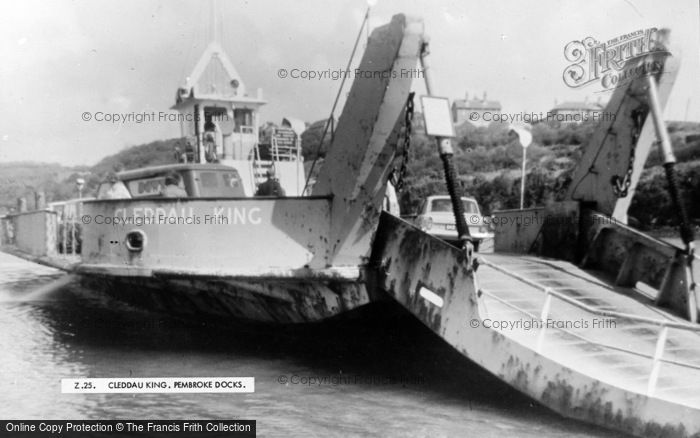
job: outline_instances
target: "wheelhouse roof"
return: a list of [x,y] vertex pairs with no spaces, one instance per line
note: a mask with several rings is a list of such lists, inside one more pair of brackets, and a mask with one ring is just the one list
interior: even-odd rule
[[205,163],[180,163],[176,164],[171,164],[134,169],[117,173],[117,176],[120,180],[125,181],[141,178],[151,177],[172,171],[180,172],[190,170],[208,170],[221,171],[226,170],[231,171],[236,169],[232,167],[221,164]]

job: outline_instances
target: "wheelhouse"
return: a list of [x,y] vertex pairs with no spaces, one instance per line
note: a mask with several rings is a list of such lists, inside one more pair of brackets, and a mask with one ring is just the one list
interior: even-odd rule
[[117,174],[118,179],[124,184],[133,198],[158,197],[164,188],[166,176],[171,173],[176,173],[180,175],[181,187],[187,192],[187,196],[191,198],[221,197],[225,198],[234,197],[244,197],[245,195],[241,178],[237,170],[233,167],[217,164],[201,164],[192,163],[186,164],[169,165],[152,167],[121,172]]

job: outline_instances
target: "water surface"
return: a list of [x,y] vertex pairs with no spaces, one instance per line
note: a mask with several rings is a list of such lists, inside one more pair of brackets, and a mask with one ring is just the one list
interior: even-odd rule
[[[350,436],[413,437],[608,437],[621,435],[563,418],[536,404],[477,369],[412,318],[378,308],[370,319],[314,326],[298,331],[226,326],[208,321],[185,321],[137,309],[105,297],[100,291],[83,289],[72,276],[0,253],[0,419],[257,419],[259,437],[339,437]],[[251,394],[60,394],[61,378],[96,377],[155,377],[220,376],[255,377],[256,392]],[[283,379],[300,381],[311,377],[332,382],[324,385],[282,384]]]

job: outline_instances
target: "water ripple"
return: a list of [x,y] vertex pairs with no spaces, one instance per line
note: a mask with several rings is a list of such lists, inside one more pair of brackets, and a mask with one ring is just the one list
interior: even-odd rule
[[[83,289],[77,278],[0,254],[0,376],[0,418],[176,419],[181,418],[223,419],[238,418],[258,420],[259,436],[343,437],[348,436],[445,437],[514,435],[537,438],[543,435],[559,437],[617,436],[612,433],[564,419],[540,407],[476,368],[414,320],[379,318],[352,323],[322,325],[293,330],[223,326],[211,321],[186,321],[146,312],[114,301],[97,291]],[[60,379],[80,377],[131,377],[224,376],[256,377],[255,394],[60,394]],[[279,376],[346,377],[345,383],[320,385],[280,384]],[[390,383],[397,376],[420,379],[408,384]]]

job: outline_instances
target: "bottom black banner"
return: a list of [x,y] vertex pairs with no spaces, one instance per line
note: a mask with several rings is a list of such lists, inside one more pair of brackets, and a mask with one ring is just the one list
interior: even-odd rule
[[0,437],[55,437],[110,437],[125,436],[157,437],[176,436],[181,437],[198,436],[217,437],[221,436],[245,438],[256,438],[256,420],[250,420],[0,420]]

